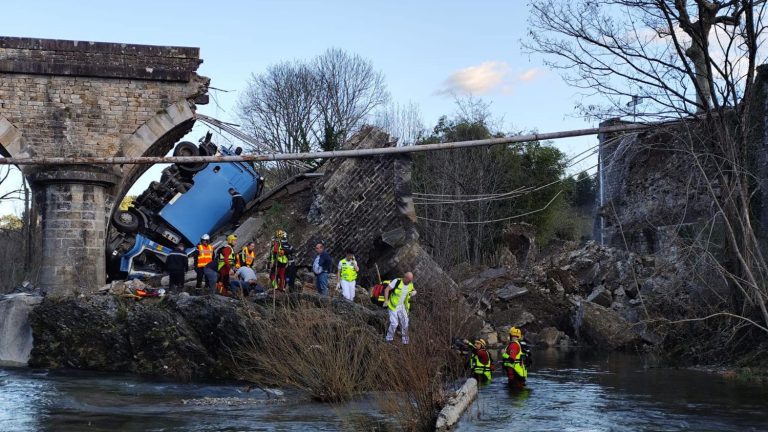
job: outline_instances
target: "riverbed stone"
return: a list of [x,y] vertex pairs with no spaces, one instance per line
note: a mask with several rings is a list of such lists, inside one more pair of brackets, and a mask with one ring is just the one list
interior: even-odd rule
[[540,331],[537,335],[537,339],[538,343],[548,347],[553,347],[557,345],[561,338],[565,334],[554,327],[546,327]]
[[579,339],[601,350],[625,349],[635,345],[639,342],[639,336],[632,331],[632,326],[620,314],[613,310],[591,302],[582,302],[575,309],[573,320],[573,326]]

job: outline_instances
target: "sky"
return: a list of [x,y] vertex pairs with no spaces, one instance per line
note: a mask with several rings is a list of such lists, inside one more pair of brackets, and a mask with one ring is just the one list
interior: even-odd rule
[[[456,111],[454,96],[471,95],[491,104],[489,109],[505,131],[532,131],[547,132],[598,126],[596,122],[582,120],[573,108],[581,98],[577,90],[567,86],[557,73],[547,69],[541,57],[524,53],[520,44],[527,34],[528,10],[525,0],[442,1],[254,0],[249,1],[137,0],[131,2],[81,1],[73,2],[30,0],[7,2],[2,6],[4,19],[0,35],[11,36],[198,47],[203,61],[197,73],[211,78],[211,86],[228,92],[212,91],[211,104],[199,107],[200,113],[237,123],[236,104],[251,75],[263,72],[269,66],[286,60],[307,60],[333,47],[363,56],[385,75],[392,101],[402,105],[413,103],[419,107],[426,127],[431,128],[441,115],[451,115]],[[598,139],[593,136],[556,141],[555,145],[569,155],[574,155],[596,144]],[[0,202],[0,214],[20,211],[20,205]],[[195,142],[205,132],[197,127],[187,139]],[[588,160],[576,168],[587,168],[596,162]]]

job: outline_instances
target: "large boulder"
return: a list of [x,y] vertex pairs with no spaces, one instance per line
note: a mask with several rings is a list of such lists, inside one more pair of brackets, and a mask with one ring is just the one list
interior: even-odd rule
[[601,350],[611,350],[628,348],[637,344],[640,340],[637,334],[632,331],[632,325],[628,322],[617,312],[594,303],[588,302],[580,302],[575,311],[573,318],[573,325],[577,338]]

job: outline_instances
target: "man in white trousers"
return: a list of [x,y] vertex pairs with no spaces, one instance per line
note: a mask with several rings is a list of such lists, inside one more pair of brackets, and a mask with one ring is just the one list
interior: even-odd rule
[[359,267],[351,250],[347,249],[345,252],[345,258],[339,262],[337,272],[337,278],[344,298],[350,301],[354,301],[356,281],[357,275],[359,271]]
[[409,324],[408,315],[410,308],[410,298],[417,293],[413,286],[413,273],[408,272],[401,278],[393,279],[385,291],[385,304],[389,309],[389,327],[385,338],[387,342],[392,342],[398,325],[401,327],[402,343],[409,344],[408,331]]

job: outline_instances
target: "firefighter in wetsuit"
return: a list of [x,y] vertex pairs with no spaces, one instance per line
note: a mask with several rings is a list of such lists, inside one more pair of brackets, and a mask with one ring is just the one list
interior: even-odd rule
[[[273,288],[281,291],[285,290],[287,275],[286,273],[289,266],[289,261],[292,261],[293,247],[287,242],[287,233],[281,229],[277,229],[275,236],[272,239],[270,249],[270,278]],[[290,284],[292,285],[295,272],[291,276]]]
[[527,371],[526,358],[528,355],[523,348],[521,343],[522,333],[519,328],[513,327],[509,330],[510,340],[502,355],[503,362],[503,366],[507,374],[509,386],[514,389],[523,389],[526,387]]
[[221,287],[221,292],[229,289],[230,283],[230,275],[234,275],[234,271],[236,262],[236,254],[234,250],[238,236],[232,234],[227,237],[227,244],[219,250],[217,258],[217,269],[219,274],[219,278],[218,280]]
[[491,357],[486,348],[486,341],[483,339],[478,339],[472,344],[465,340],[465,344],[470,348],[471,352],[470,362],[469,365],[475,379],[480,383],[490,383],[492,378],[491,373],[493,369]]

